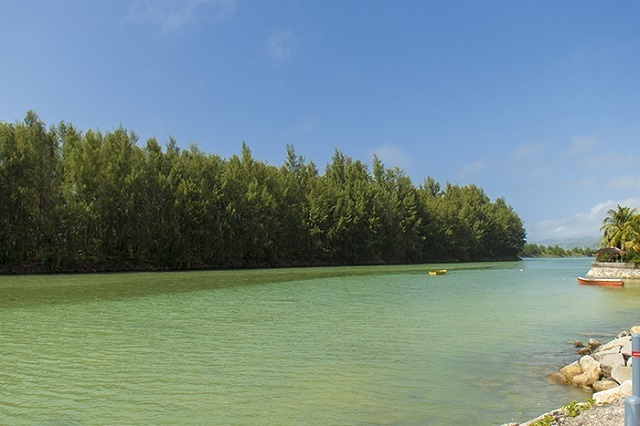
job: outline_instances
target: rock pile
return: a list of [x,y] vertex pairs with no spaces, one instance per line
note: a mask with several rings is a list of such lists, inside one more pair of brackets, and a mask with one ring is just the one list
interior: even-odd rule
[[563,408],[546,413],[534,419],[524,423],[506,423],[501,426],[531,426],[540,424],[588,426],[593,425],[604,425],[623,424],[624,418],[624,407],[623,400],[632,394],[632,334],[640,334],[640,326],[633,326],[630,331],[624,331],[617,335],[615,339],[603,345],[595,339],[590,339],[586,345],[578,341],[574,342],[574,346],[580,348],[578,352],[581,358],[547,377],[559,383],[577,386],[593,392],[592,397],[595,401],[597,408],[592,408],[575,419]]
[[632,349],[631,336],[632,332],[640,332],[634,327],[631,332],[625,331],[621,333],[614,340],[602,345],[593,338],[585,345],[578,341],[574,342],[574,346],[579,347],[578,353],[582,355],[580,359],[564,367],[558,372],[551,374],[548,378],[559,383],[577,386],[594,392],[593,397],[598,403],[606,403],[631,395],[632,363]]

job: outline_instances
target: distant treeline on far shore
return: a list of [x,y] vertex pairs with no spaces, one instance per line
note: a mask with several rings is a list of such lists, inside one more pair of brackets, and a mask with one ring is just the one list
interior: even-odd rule
[[388,169],[374,156],[372,168],[337,151],[321,174],[313,162],[307,162],[289,146],[283,166],[274,166],[256,160],[244,143],[240,154],[227,159],[200,151],[196,145],[181,150],[171,138],[164,149],[153,137],[139,146],[137,135],[120,127],[107,133],[92,130],[81,132],[67,122],[47,128],[34,112],[29,112],[21,123],[0,122],[0,272],[101,271],[155,269],[226,268],[316,265],[338,265],[517,259],[525,244],[525,231],[521,220],[502,197],[492,201],[478,186],[441,185],[430,177],[416,187],[401,169]]
[[583,247],[563,248],[556,244],[552,246],[538,245],[534,243],[527,243],[520,254],[521,257],[593,257],[596,250],[588,247]]

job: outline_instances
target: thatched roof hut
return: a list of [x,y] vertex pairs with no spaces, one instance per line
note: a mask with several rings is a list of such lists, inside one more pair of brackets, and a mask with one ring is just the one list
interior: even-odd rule
[[596,261],[600,255],[605,254],[611,255],[613,258],[618,257],[623,255],[627,252],[617,247],[604,247],[602,248],[601,248],[595,252],[596,257]]

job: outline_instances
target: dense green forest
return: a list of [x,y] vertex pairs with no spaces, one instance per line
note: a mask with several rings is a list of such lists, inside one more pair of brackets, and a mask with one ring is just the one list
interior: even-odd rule
[[375,156],[371,167],[336,150],[322,175],[314,164],[297,155],[292,146],[287,147],[285,163],[278,167],[256,160],[244,143],[240,154],[226,159],[200,151],[195,144],[183,150],[170,138],[164,150],[154,137],[139,146],[137,135],[121,127],[105,133],[92,130],[81,132],[68,122],[48,127],[31,110],[21,123],[0,122],[0,268],[6,272],[31,272],[291,266],[515,259],[524,247],[525,232],[521,219],[501,197],[492,202],[478,186],[441,185],[430,177],[416,187],[400,168],[388,169]]

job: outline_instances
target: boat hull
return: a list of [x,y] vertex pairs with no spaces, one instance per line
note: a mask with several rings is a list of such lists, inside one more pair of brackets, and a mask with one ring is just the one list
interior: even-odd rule
[[578,277],[578,283],[582,285],[592,285],[612,287],[623,287],[623,282],[621,278],[592,278]]

